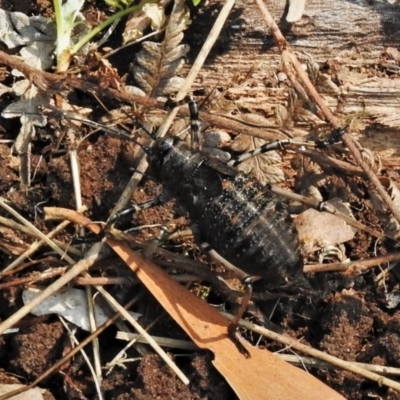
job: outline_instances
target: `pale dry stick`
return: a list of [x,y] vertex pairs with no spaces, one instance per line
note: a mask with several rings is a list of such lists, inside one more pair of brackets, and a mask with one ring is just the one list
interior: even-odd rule
[[[106,364],[106,368],[108,368],[107,375],[106,373],[107,376],[111,373],[115,366],[124,364],[123,363],[124,357],[129,348],[138,343],[140,343],[139,340],[133,339],[131,339],[114,357],[113,359]],[[161,319],[161,315],[159,315],[148,325],[146,326],[145,330],[148,331]],[[143,337],[139,334],[134,334],[129,331],[125,330],[123,331],[119,331],[120,333],[124,333],[127,335],[136,335],[140,338],[142,338]],[[161,344],[157,342],[156,337],[152,336],[155,341],[161,346]],[[144,342],[147,343],[146,339]]]
[[[287,74],[293,85],[298,83],[295,77],[288,67],[289,63],[293,66],[297,75],[311,99],[316,103],[326,118],[332,125],[336,129],[341,128],[339,122],[319,94],[310,80],[307,74],[303,69],[297,58],[276,24],[263,0],[254,0],[260,11],[263,18],[275,39],[282,54],[283,63],[286,68]],[[370,168],[363,160],[359,151],[350,135],[345,134],[342,139],[345,144],[352,154],[355,160],[365,173],[384,203],[390,210],[393,214],[396,220],[400,222],[400,210],[397,209],[377,177]]]
[[[40,382],[55,372],[59,370],[59,368],[69,360],[95,338],[99,336],[104,330],[116,322],[120,318],[120,314],[118,312],[97,329],[97,331],[91,334],[87,337],[76,347],[69,352],[64,357],[54,364],[41,375],[33,382],[5,395],[0,396],[0,400],[6,400],[17,395],[37,386]],[[128,309],[137,301],[137,296],[127,303],[124,307],[124,309]]]
[[[80,172],[78,155],[77,150],[70,150],[69,154],[70,158],[71,174],[74,192],[76,209],[78,210],[83,207],[80,180]],[[85,235],[85,231],[84,228],[81,228],[80,233],[81,237]]]
[[[71,173],[73,186],[74,190],[75,200],[76,209],[78,210],[83,206],[80,179],[80,172],[78,154],[76,150],[70,150],[69,154],[70,158]],[[96,331],[97,327],[94,313],[93,294],[90,285],[85,286],[87,305],[88,303],[88,317],[90,325],[91,332]],[[94,367],[96,371],[96,376],[98,381],[102,382],[102,376],[100,356],[100,348],[98,338],[95,338],[91,344],[93,348]],[[85,228],[81,226],[80,231],[80,236],[85,236]]]
[[[153,338],[160,346],[165,347],[174,348],[182,350],[193,351],[199,351],[199,347],[191,341],[176,339],[169,338],[158,336],[152,336]],[[142,338],[140,334],[122,332],[118,331],[116,337],[117,339],[126,341],[130,341],[135,340],[141,343],[148,343],[144,338]]]
[[75,263],[73,259],[70,257],[63,251],[51,240],[33,225],[27,220],[23,217],[11,207],[10,207],[2,197],[0,197],[0,206],[29,228],[32,232],[31,234],[40,238],[54,250],[58,254],[68,262],[71,264]]
[[[342,369],[352,372],[376,382],[380,385],[384,385],[400,392],[400,383],[384,377],[373,372],[367,370],[352,363],[345,361],[321,351],[312,348],[299,342],[299,341],[286,335],[282,335],[244,320],[240,320],[238,325],[278,342],[290,347],[295,350],[311,356],[317,359],[324,361]],[[221,313],[230,320],[236,317],[225,313]]]
[[37,236],[33,234],[32,230],[31,230],[27,227],[13,220],[14,219],[7,218],[0,216],[0,225],[3,225],[14,230],[25,233],[28,235],[36,238]]
[[35,274],[34,277],[28,276],[20,278],[16,278],[11,281],[3,282],[5,283],[0,283],[0,290],[3,290],[7,288],[16,287],[21,287],[24,285],[30,285],[34,283],[39,282],[43,280],[47,280],[62,275],[66,271],[67,267],[55,267],[48,271],[43,272],[39,274]]
[[[28,249],[0,272],[0,278],[7,272],[15,268],[23,262],[27,258],[35,252],[42,246],[45,244],[44,240],[39,240],[32,243]],[[49,239],[52,239],[56,234],[66,228],[70,223],[70,221],[64,221],[49,233],[45,236]]]
[[[93,245],[85,257],[76,264],[56,281],[49,286],[29,303],[24,306],[0,324],[0,335],[17,323],[18,321],[29,313],[43,301],[55,293],[77,276],[92,266],[99,256],[99,251],[101,248],[101,243],[99,242]],[[73,259],[70,264],[74,264]]]
[[[59,267],[51,268],[51,270],[43,272],[39,274],[34,274],[34,276],[28,276],[14,279],[0,284],[0,290],[17,286],[20,287],[24,285],[31,285],[38,282],[45,280],[51,279],[64,274],[68,267]],[[75,281],[79,285],[122,285],[126,284],[126,278],[122,277],[98,277],[88,278],[80,277]]]
[[[183,85],[176,96],[176,101],[183,100],[190,90],[197,76],[210,52],[212,48],[217,40],[226,21],[235,3],[235,0],[227,0],[220,12],[207,38],[195,60],[187,76]],[[157,136],[161,137],[165,136],[179,110],[175,109],[170,112],[168,116],[157,132]]]
[[[99,380],[97,378],[96,373],[89,358],[86,353],[84,349],[81,349],[81,354],[86,363],[89,370],[93,378],[99,400],[103,400],[103,396],[101,391],[100,384]],[[75,335],[72,331],[69,326],[61,316],[59,316],[59,319],[68,333],[71,343],[71,345],[75,346],[79,345],[79,343]],[[98,338],[93,338],[93,342],[96,339]]]
[[306,265],[303,270],[304,273],[326,272],[331,271],[350,271],[354,269],[360,272],[364,272],[368,269],[377,266],[381,264],[400,260],[400,252],[378,256],[361,260],[340,263],[322,264],[318,264]]
[[[228,0],[221,10],[201,50],[195,60],[191,69],[188,74],[182,87],[177,94],[176,99],[178,101],[184,98],[190,90],[211,49],[218,38],[225,22],[236,0]],[[114,216],[116,212],[124,208],[131,198],[134,190],[137,186],[147,168],[148,164],[145,157],[143,157],[138,165],[137,170],[132,177],[117,203],[114,207],[110,214],[110,219]],[[178,109],[173,109],[158,130],[157,137],[164,137],[170,127],[178,112]]]
[[[15,230],[26,233],[26,234],[35,238],[41,238],[37,235],[31,229],[8,218],[0,217],[0,225],[3,225]],[[66,244],[58,240],[53,239],[53,242],[65,252],[66,251],[75,255],[80,256],[83,254],[78,250],[74,247]],[[56,233],[57,233],[64,228],[55,227]],[[54,235],[49,236],[49,234],[46,235],[51,239]],[[42,241],[41,247],[45,243]],[[0,276],[1,276],[4,271],[1,271]],[[86,211],[86,209],[83,210]]]
[[[97,291],[99,291],[108,302],[113,309],[117,311],[140,333],[146,338],[155,351],[175,373],[182,381],[185,385],[189,385],[189,380],[172,361],[168,356],[154,341],[130,314],[107,292],[100,285],[94,285]],[[85,219],[83,216],[72,210],[49,207],[45,207],[44,210],[46,215],[45,220],[51,220],[55,219],[70,220],[79,223],[79,219]],[[96,259],[105,239],[104,237],[102,241],[95,243],[88,252],[86,257],[89,257],[89,253],[92,257],[97,256],[93,261],[93,263]],[[99,233],[100,229],[96,224],[90,223],[91,230],[95,233]],[[55,285],[53,283],[50,287],[44,290],[40,297],[43,297],[43,294],[48,291],[49,288]],[[66,275],[70,273],[80,262],[79,262],[69,270]],[[78,273],[83,273],[86,271],[81,269]],[[38,299],[35,298],[29,305]],[[86,273],[84,276],[89,277]],[[45,299],[41,299],[42,302]],[[0,334],[2,333],[0,329]]]
[[382,267],[380,268],[381,270],[379,274],[374,278],[374,281],[377,285],[379,287],[383,285],[385,285],[385,278],[388,273],[395,267],[395,264],[392,264],[383,269]]
[[30,260],[23,263],[12,271],[8,271],[8,272],[4,274],[4,276],[8,276],[12,275],[16,272],[20,272],[29,267],[42,263],[49,263],[58,261],[58,258],[50,255],[42,258],[38,258],[34,260]]
[[131,201],[133,192],[136,188],[140,182],[148,167],[148,163],[146,157],[142,157],[136,168],[134,173],[128,183],[116,204],[110,213],[108,220],[112,219],[116,213],[126,207],[127,204]]
[[76,281],[78,285],[93,285],[91,286],[98,285],[104,286],[107,285],[123,285],[127,283],[127,281],[126,277],[120,276],[122,277],[107,277],[103,276],[105,277],[92,277],[88,278],[84,277],[79,277]]
[[[172,360],[156,342],[136,320],[107,292],[101,286],[95,285],[95,287],[108,302],[112,308],[120,313],[123,318],[127,321],[147,340],[149,344],[171,369],[184,384],[187,385],[191,382],[190,381],[177,366]],[[84,275],[87,276],[87,274]]]
[[[85,285],[86,300],[88,307],[88,316],[90,327],[90,332],[92,333],[96,331],[98,327],[95,319],[94,300],[92,288],[90,285]],[[102,382],[102,370],[100,354],[100,346],[98,338],[96,336],[91,343],[93,350],[93,357],[96,379],[100,382]]]
[[[284,354],[275,352],[274,354],[280,358],[292,364],[300,366],[300,367],[304,365],[310,368],[337,369],[336,367],[329,363],[310,357],[305,357],[297,355],[289,354]],[[385,375],[391,375],[400,376],[400,368],[369,364],[365,363],[353,362],[349,362],[349,363],[375,373]]]

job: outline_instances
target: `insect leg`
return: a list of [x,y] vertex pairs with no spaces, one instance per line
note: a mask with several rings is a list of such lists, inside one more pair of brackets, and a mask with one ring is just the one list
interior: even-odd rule
[[[170,236],[171,235],[169,231],[168,232],[168,228],[167,224],[160,226],[160,230],[157,236],[153,237],[148,243],[149,244],[147,248],[145,249],[144,253],[145,257],[151,259],[157,248],[161,246]],[[171,214],[171,218],[172,220],[172,216]]]
[[344,128],[334,129],[326,140],[307,141],[296,139],[284,139],[268,143],[265,144],[249,152],[242,154],[239,156],[230,160],[227,164],[234,167],[238,165],[244,161],[264,153],[274,150],[281,150],[288,146],[303,146],[315,148],[327,148],[341,141],[341,138],[345,132],[346,127],[342,127]]
[[244,293],[241,302],[240,306],[234,318],[230,323],[228,330],[228,334],[231,339],[236,345],[241,353],[248,357],[250,356],[248,352],[244,347],[238,340],[235,335],[236,335],[237,326],[239,321],[242,317],[247,308],[248,304],[251,299],[253,290],[253,283],[262,278],[258,276],[253,276],[246,273],[242,270],[236,267],[218,253],[211,247],[209,243],[203,242],[200,246],[201,250],[206,254],[210,256],[211,258],[225,266],[228,270],[234,273],[237,278],[241,281],[244,286]]
[[116,213],[108,222],[109,226],[113,224],[124,215],[132,214],[151,207],[162,204],[166,201],[159,196],[156,197],[146,202],[135,205],[132,206],[124,209]]
[[188,104],[190,117],[191,144],[193,149],[199,149],[200,122],[198,117],[199,111],[197,102],[190,96],[186,96],[184,99],[178,102],[170,99],[167,100],[165,104],[165,108],[170,109],[183,105]]
[[72,244],[77,244],[94,243],[100,241],[104,237],[106,232],[107,232],[109,227],[117,222],[121,217],[125,215],[134,213],[153,206],[161,204],[160,196],[159,196],[151,200],[122,210],[116,213],[107,223],[106,227],[100,234],[90,237],[78,237],[73,239]]

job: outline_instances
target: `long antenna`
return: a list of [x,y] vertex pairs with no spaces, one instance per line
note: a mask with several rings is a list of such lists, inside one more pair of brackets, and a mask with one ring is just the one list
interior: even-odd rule
[[141,128],[153,141],[156,141],[157,138],[155,134],[148,129],[139,119],[134,120],[131,115],[128,114],[125,110],[121,110],[124,114]]
[[[69,111],[64,111],[50,105],[46,105],[46,107],[40,107],[40,110],[45,114],[49,116],[82,122],[84,124],[98,129],[104,132],[114,136],[121,137],[134,143],[141,147],[142,150],[147,154],[149,154],[149,150],[148,147],[144,146],[124,131],[120,129],[116,128],[111,129],[106,126],[99,123],[95,122],[80,115]],[[154,136],[140,123],[137,124],[154,140]],[[51,110],[50,112],[47,110]]]

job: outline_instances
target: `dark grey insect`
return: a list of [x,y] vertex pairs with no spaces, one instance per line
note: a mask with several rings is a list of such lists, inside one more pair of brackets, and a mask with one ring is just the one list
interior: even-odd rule
[[299,249],[297,234],[286,205],[280,198],[258,182],[254,177],[237,172],[235,168],[223,163],[189,147],[185,142],[168,139],[158,139],[150,150],[149,162],[158,176],[155,176],[163,186],[164,195],[176,198],[181,206],[187,210],[199,243],[208,243],[207,251],[213,249],[232,264],[241,269],[249,276],[259,276],[263,278],[263,284],[273,291],[288,289],[294,293],[306,282],[302,274],[303,262]]
[[[156,179],[164,186],[162,195],[150,202],[124,210],[119,215],[139,210],[162,202],[173,197],[188,212],[196,238],[205,252],[222,256],[247,286],[251,286],[255,282],[271,293],[296,295],[311,292],[311,288],[303,274],[303,261],[300,251],[297,233],[286,204],[281,197],[273,193],[269,187],[261,184],[255,177],[238,172],[235,166],[244,160],[291,143],[291,140],[283,140],[267,144],[226,163],[214,158],[176,138],[158,138],[152,146],[146,149],[148,159]],[[199,127],[197,104],[189,98],[189,105],[191,117],[192,142],[199,144],[197,139]],[[340,140],[345,130],[338,130],[333,133],[328,141],[315,142],[315,147],[327,147]]]
[[[156,179],[164,187],[161,195],[152,200],[121,211],[110,222],[117,222],[120,216],[163,203],[174,197],[180,206],[188,212],[194,234],[203,251],[220,261],[236,273],[245,286],[245,294],[239,311],[230,329],[230,333],[234,332],[235,325],[245,310],[255,284],[272,295],[288,295],[311,294],[312,290],[303,273],[303,260],[300,250],[298,236],[287,207],[281,196],[274,193],[272,186],[264,186],[253,176],[239,172],[235,166],[247,159],[268,151],[278,149],[295,142],[289,139],[273,142],[233,159],[226,163],[197,149],[199,126],[197,104],[189,99],[191,119],[192,142],[196,146],[190,146],[178,138],[155,138],[153,146],[144,148],[148,156],[148,160]],[[338,129],[331,134],[327,141],[314,141],[314,147],[325,148],[339,141],[345,129]],[[173,102],[172,106],[179,105]]]

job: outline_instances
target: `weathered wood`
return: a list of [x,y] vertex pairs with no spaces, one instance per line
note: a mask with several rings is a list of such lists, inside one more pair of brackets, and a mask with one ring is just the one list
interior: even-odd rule
[[[399,3],[391,4],[386,1],[349,1],[343,0],[327,1],[311,0],[307,2],[303,16],[297,23],[289,24],[285,21],[285,0],[276,0],[268,3],[268,7],[286,38],[305,65],[308,58],[318,63],[324,77],[332,78],[337,87],[336,92],[322,93],[327,90],[323,86],[315,85],[329,106],[343,122],[352,122],[351,128],[358,139],[362,138],[362,144],[378,153],[383,159],[396,157],[400,155],[400,73],[399,62],[391,59],[385,52],[388,47],[400,48],[400,7]],[[282,71],[280,54],[259,15],[258,10],[251,1],[238,0],[229,23],[219,41],[213,58],[201,71],[194,89],[217,87],[224,91],[225,97],[231,100],[237,108],[244,112],[260,113],[275,124],[274,111],[278,103],[287,106],[289,85],[277,79],[278,73]],[[190,39],[193,55],[197,52],[208,32],[218,1],[203,9],[202,14],[195,18]],[[371,128],[371,123],[378,123],[380,129]],[[226,110],[234,108],[225,104]],[[370,127],[366,136],[364,129]],[[244,80],[250,70],[250,77]],[[306,133],[300,129],[299,134]],[[295,133],[298,127],[295,123]]]

